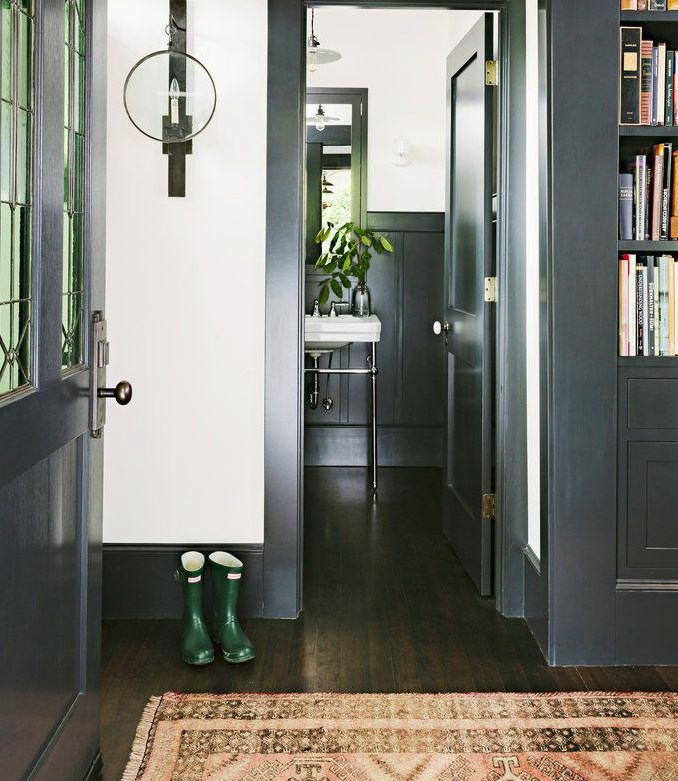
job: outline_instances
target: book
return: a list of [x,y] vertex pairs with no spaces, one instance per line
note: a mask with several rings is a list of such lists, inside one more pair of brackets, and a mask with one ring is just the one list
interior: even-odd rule
[[647,199],[647,180],[646,173],[647,167],[645,155],[636,155],[635,159],[628,163],[628,172],[633,176],[633,204],[634,208],[633,221],[633,238],[636,240],[644,240],[646,236],[647,226],[647,211],[646,207]]
[[670,201],[671,189],[672,159],[672,143],[665,143],[663,148],[662,175],[663,173],[662,190],[660,240],[668,240],[669,236]]
[[637,301],[636,296],[636,254],[628,254],[628,294],[627,298],[628,306],[628,326],[629,330],[628,341],[628,355],[633,357],[637,355],[637,348],[636,305]]
[[620,124],[627,125],[640,125],[641,50],[642,28],[638,27],[620,27],[620,57],[619,72],[620,84],[619,88]]
[[648,0],[637,0],[637,10],[641,11],[645,11],[648,10]]
[[629,255],[622,255],[619,261],[619,346],[618,348],[620,356],[628,356],[629,352],[628,295],[628,279]]
[[666,0],[649,0],[649,6],[648,10],[666,10]]
[[619,175],[619,238],[622,240],[633,240],[633,194],[634,190],[633,175],[629,173],[623,173]]
[[[678,10],[678,0],[667,0],[667,10]],[[641,10],[639,4],[637,10]]]
[[653,177],[653,169],[647,166],[646,156],[642,156],[645,158],[641,172],[645,182],[644,193],[644,199],[641,205],[642,210],[643,222],[641,233],[643,239],[650,240],[650,209],[649,205],[652,197]]
[[668,265],[668,350],[667,355],[672,356],[676,355],[675,325],[676,321],[675,273],[675,260],[671,256]]
[[666,71],[667,49],[666,43],[658,43],[657,48],[657,119],[656,124],[660,126],[665,125],[666,99]]
[[[674,75],[675,53],[673,50],[668,50],[666,58],[666,83],[665,118],[665,124],[672,127],[674,123]],[[641,77],[641,89],[642,87],[642,75]],[[642,101],[642,93],[641,98]]]
[[653,256],[646,257],[647,275],[647,346],[646,355],[651,356],[655,355],[655,348],[656,336],[655,332],[656,318],[655,300],[656,268]]
[[643,276],[643,265],[638,262],[635,267],[636,271],[635,277],[636,281],[636,355],[640,356],[644,355],[645,334],[644,311],[645,294]]
[[652,125],[653,86],[653,41],[643,39],[641,46],[641,125]]
[[650,240],[657,241],[661,239],[661,223],[663,196],[664,172],[663,173],[664,159],[664,144],[656,144],[653,148],[652,165],[653,177],[651,201],[649,205],[651,210],[651,219]]
[[669,229],[669,235],[670,239],[678,239],[678,151],[672,152],[672,178],[671,189],[672,193],[671,198],[671,213]]
[[624,11],[629,10],[638,10],[637,0],[621,0],[620,10]]
[[657,260],[659,272],[659,280],[658,284],[659,288],[657,319],[659,330],[659,350],[656,354],[660,356],[667,356],[669,352],[669,291],[668,287],[669,283],[669,262],[673,262],[672,256],[662,255]]
[[[675,268],[675,258],[674,261],[674,296],[677,303],[678,301],[678,269]],[[678,313],[675,318],[674,325],[674,338],[676,353],[678,353]]]

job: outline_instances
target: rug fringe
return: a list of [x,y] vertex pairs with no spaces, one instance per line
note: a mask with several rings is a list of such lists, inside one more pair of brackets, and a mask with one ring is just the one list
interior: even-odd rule
[[156,696],[151,698],[144,708],[141,719],[138,725],[132,748],[127,765],[120,780],[122,781],[136,781],[142,763],[145,756],[150,732],[153,726],[154,719],[163,696]]

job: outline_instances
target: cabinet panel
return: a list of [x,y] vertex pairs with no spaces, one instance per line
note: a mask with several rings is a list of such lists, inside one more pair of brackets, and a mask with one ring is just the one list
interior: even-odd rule
[[633,378],[628,380],[628,429],[678,429],[678,378]]

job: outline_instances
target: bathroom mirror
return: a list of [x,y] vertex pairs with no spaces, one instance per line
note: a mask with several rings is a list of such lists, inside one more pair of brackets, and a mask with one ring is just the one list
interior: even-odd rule
[[318,231],[329,223],[340,225],[350,220],[360,223],[364,222],[366,215],[367,90],[335,88],[330,89],[309,88],[307,92],[306,117],[306,264],[313,266],[323,249],[314,241]]

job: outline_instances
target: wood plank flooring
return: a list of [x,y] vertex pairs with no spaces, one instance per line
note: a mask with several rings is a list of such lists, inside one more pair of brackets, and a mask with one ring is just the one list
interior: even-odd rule
[[192,668],[182,663],[178,651],[179,621],[105,621],[103,631],[103,674],[102,751],[104,762],[103,781],[120,781],[141,711],[149,697],[169,690],[197,692],[283,692],[290,691],[383,692],[606,690],[678,690],[678,668],[548,668],[524,621],[499,617],[491,600],[480,597],[459,564],[440,529],[440,472],[428,469],[381,469],[379,500],[372,504],[365,469],[306,469],[305,554],[305,611],[297,621],[251,620],[243,623],[258,652],[255,662],[233,667],[219,659],[205,668]]

